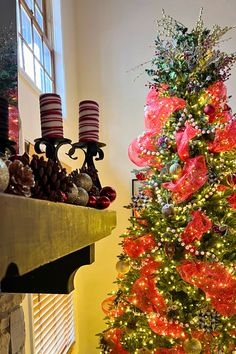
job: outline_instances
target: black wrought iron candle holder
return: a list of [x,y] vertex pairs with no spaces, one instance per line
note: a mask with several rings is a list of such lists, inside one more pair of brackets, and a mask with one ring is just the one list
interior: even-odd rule
[[0,137],[0,154],[5,155],[9,150],[9,154],[11,155],[15,155],[16,153],[16,149],[15,151],[14,145],[16,145],[16,142],[15,142],[11,140],[6,138]]
[[94,162],[94,157],[96,161],[101,160],[104,158],[104,153],[101,148],[106,146],[106,144],[99,142],[78,142],[71,145],[72,146],[68,153],[67,154],[71,159],[75,160],[79,157],[73,157],[73,156],[77,149],[81,149],[84,153],[85,154],[85,158],[83,164],[81,168],[81,172],[86,171],[88,171],[93,180],[94,185],[100,190],[102,188]]
[[[69,144],[71,144],[71,140],[66,138],[42,138],[44,137],[36,139],[35,138],[35,143],[34,147],[35,151],[37,154],[41,154],[45,153],[47,158],[52,160],[56,162],[57,161],[60,165],[60,162],[58,156],[58,152],[60,148],[64,145]],[[42,150],[42,146],[45,146],[46,148]]]

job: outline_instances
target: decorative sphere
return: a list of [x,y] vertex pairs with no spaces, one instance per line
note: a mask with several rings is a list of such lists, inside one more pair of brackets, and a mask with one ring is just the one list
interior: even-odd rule
[[67,201],[67,202],[72,204],[73,203],[74,203],[78,196],[78,188],[73,182],[73,185],[70,192],[67,193],[68,198]]
[[176,162],[172,164],[169,169],[169,173],[172,175],[179,175],[182,171],[181,165]]
[[185,341],[183,345],[185,351],[189,354],[197,354],[201,353],[202,349],[202,347],[201,343],[198,339],[192,338],[185,340]]
[[215,113],[215,107],[213,105],[209,104],[207,104],[204,108],[204,112],[206,115],[210,115]]
[[4,161],[0,158],[0,192],[4,192],[7,188],[9,183],[9,171],[7,166]]
[[110,203],[110,199],[109,198],[105,196],[102,196],[98,198],[97,201],[97,208],[100,209],[107,209],[105,208],[109,207]]
[[174,207],[172,204],[165,204],[162,208],[162,212],[165,217],[173,216],[175,214]]
[[112,187],[106,186],[107,187],[103,187],[100,192],[101,197],[102,196],[105,196],[109,198],[110,202],[114,201],[116,197],[116,192]]
[[90,195],[89,198],[87,205],[89,207],[95,207],[97,202],[97,200],[96,196],[92,195]]
[[77,187],[80,187],[86,190],[87,191],[88,191],[92,188],[93,184],[91,177],[89,175],[85,173],[79,173],[76,179],[76,183]]
[[117,262],[116,265],[116,269],[118,273],[125,274],[129,272],[130,268],[130,263],[127,261],[125,261],[121,260]]
[[74,202],[76,205],[85,206],[87,205],[89,198],[89,196],[86,190],[81,187],[77,187],[78,191],[78,195],[75,201]]

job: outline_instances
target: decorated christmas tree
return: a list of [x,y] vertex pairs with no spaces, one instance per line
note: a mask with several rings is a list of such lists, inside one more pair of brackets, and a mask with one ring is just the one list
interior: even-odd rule
[[129,145],[129,157],[140,169],[135,175],[142,185],[138,195],[134,197],[130,206],[133,210],[130,226],[122,237],[123,251],[117,264],[117,291],[111,294],[101,305],[106,315],[107,328],[100,336],[101,353],[137,354],[214,353],[236,353],[236,269],[235,265],[236,253],[236,161],[235,157],[236,145],[236,119],[228,103],[229,99],[224,82],[228,79],[232,65],[236,60],[236,54],[228,55],[220,49],[222,38],[232,27],[222,27],[215,25],[210,31],[204,27],[201,12],[195,27],[190,32],[185,26],[164,13],[158,23],[158,33],[155,43],[155,55],[152,61],[152,68],[146,71],[151,78],[145,108],[145,131]]

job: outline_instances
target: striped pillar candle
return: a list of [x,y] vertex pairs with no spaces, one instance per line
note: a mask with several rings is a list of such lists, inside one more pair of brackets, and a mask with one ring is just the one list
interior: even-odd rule
[[45,138],[63,138],[63,123],[62,116],[61,99],[59,95],[52,93],[48,93],[40,95],[40,107],[41,125],[42,137]]
[[79,141],[82,142],[98,142],[99,138],[99,106],[97,102],[90,100],[85,100],[80,102],[79,107]]
[[8,102],[5,98],[1,97],[0,98],[0,138],[4,139],[8,139],[9,135],[9,117],[8,106]]

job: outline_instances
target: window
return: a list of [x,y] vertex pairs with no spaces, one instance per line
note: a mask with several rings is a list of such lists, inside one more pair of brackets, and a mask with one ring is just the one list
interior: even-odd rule
[[53,57],[52,40],[50,34],[50,25],[47,14],[49,11],[45,0],[18,0],[18,21],[19,43],[19,65],[32,80],[41,92],[53,92],[55,88]]
[[74,322],[73,299],[72,294],[66,295],[36,294],[32,294],[32,301],[33,332],[34,344],[34,354],[64,354],[68,352],[74,342]]

